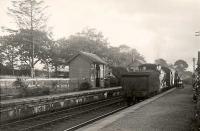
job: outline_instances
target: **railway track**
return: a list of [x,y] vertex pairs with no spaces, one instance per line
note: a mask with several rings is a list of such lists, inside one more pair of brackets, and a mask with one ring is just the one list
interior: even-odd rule
[[[104,100],[86,104],[71,108],[54,112],[37,116],[30,118],[10,123],[0,125],[0,130],[3,131],[27,131],[31,130],[42,131],[72,131],[82,127],[95,121],[105,117],[121,110],[125,109],[127,106],[124,101],[122,97],[114,97],[116,98],[108,99]],[[140,103],[142,101],[138,101],[134,104]]]
[[72,127],[66,129],[63,131],[73,131],[86,125],[96,121],[110,115],[117,112],[126,108],[128,106],[122,106],[122,107],[109,112],[101,115],[94,118],[81,123]]
[[[123,99],[120,97],[116,97],[118,98],[114,98],[100,101],[79,106],[51,113],[41,115],[26,119],[10,123],[0,125],[0,130],[3,131],[15,131],[40,130],[59,130],[58,127],[63,129],[62,130],[66,129],[66,131],[70,131],[78,128],[84,125],[106,116],[113,113],[117,111],[126,108],[120,103],[123,103]],[[56,126],[59,125],[62,124],[66,126]],[[78,117],[83,116],[85,117],[81,118]]]

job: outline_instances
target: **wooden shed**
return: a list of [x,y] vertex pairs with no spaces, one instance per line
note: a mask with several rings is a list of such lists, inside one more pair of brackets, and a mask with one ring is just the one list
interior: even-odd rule
[[106,67],[107,63],[98,56],[95,54],[90,53],[80,51],[82,52],[80,52],[69,60],[68,62],[69,66],[69,78],[72,80],[86,80],[94,87],[104,87],[104,82]]

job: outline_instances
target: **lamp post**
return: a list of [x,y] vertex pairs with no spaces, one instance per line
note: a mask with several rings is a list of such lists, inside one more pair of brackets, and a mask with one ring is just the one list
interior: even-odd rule
[[[195,58],[193,58],[194,73],[193,84],[193,91],[194,91],[193,95],[193,99],[198,102],[200,87],[200,78],[199,80],[200,74],[200,51],[198,51],[197,63],[197,67],[195,69]],[[200,36],[200,31],[196,32],[195,31],[195,36]]]
[[[198,51],[197,65],[197,66],[196,70],[199,77],[200,77],[200,48]],[[196,31],[198,32],[195,32],[195,36],[200,37],[200,31]],[[199,84],[199,86],[200,86],[200,85]]]
[[[197,67],[197,72],[200,73],[200,49],[198,52]],[[200,31],[196,31],[198,32],[195,32],[195,36],[200,37]]]
[[200,51],[198,51],[198,56],[197,65],[197,69],[196,69],[199,76],[200,76]]
[[[196,79],[196,84],[195,87],[196,85],[196,89],[197,103],[197,107],[199,111],[200,107],[200,49],[198,52],[197,65],[196,72],[197,76]],[[200,112],[196,114],[198,115],[198,121],[200,125]],[[196,32],[195,31],[195,36],[200,36],[200,31]]]
[[195,60],[197,59],[193,58],[192,61],[193,59],[193,73],[195,73]]

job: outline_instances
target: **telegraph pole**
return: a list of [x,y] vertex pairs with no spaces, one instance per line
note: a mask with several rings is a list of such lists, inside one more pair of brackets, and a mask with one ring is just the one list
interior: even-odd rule
[[195,58],[193,58],[193,74],[195,71]]
[[31,26],[30,28],[31,34],[31,44],[32,48],[31,55],[31,78],[34,78],[35,76],[34,63],[35,51],[35,47],[33,37],[33,4],[31,0],[30,2],[31,7],[31,11],[30,14],[31,12],[30,16],[30,20],[31,24],[30,22]]

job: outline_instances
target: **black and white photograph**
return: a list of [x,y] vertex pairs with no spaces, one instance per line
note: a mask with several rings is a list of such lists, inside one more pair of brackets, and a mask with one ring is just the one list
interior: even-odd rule
[[0,0],[0,130],[3,131],[200,131],[200,0]]

